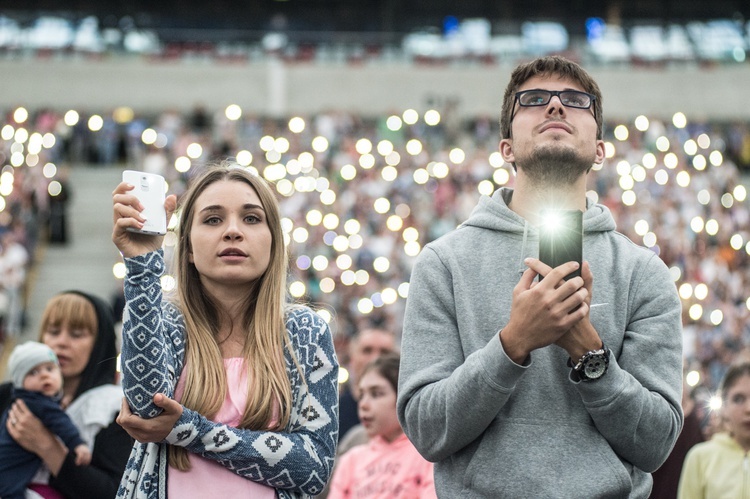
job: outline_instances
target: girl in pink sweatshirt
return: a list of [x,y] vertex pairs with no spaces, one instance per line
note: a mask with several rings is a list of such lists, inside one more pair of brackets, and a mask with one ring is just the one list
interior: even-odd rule
[[400,357],[396,354],[386,354],[376,359],[366,367],[359,381],[360,398],[358,404],[358,414],[369,438],[369,443],[354,447],[340,457],[340,461],[335,468],[328,499],[436,499],[433,477],[433,464],[423,458],[404,434],[397,418],[396,401]]

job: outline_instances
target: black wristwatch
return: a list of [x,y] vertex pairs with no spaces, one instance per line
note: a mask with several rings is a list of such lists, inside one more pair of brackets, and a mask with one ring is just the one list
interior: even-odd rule
[[570,365],[582,381],[592,381],[601,378],[608,371],[609,358],[610,350],[603,344],[601,349],[590,351],[583,355],[579,361],[574,366],[569,359]]

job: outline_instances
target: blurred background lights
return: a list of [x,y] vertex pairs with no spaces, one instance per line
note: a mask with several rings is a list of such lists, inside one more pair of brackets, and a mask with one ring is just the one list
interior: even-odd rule
[[664,152],[668,151],[670,147],[669,139],[665,136],[660,136],[656,141],[656,146],[659,151]]
[[164,274],[160,280],[161,287],[164,292],[170,292],[174,290],[177,284],[176,280],[173,276],[168,274]]
[[382,273],[387,272],[390,267],[390,263],[388,258],[380,256],[376,258],[373,262],[373,267],[375,271]]
[[403,122],[409,125],[415,124],[419,119],[419,115],[417,111],[413,109],[408,109],[403,112],[402,116]]
[[386,121],[386,125],[389,130],[393,131],[397,131],[401,129],[403,125],[403,123],[400,117],[396,116],[390,116]]
[[688,310],[688,314],[690,318],[694,321],[696,321],[700,320],[703,314],[703,307],[699,304],[695,304],[691,305]]
[[700,372],[695,370],[690,370],[686,375],[686,384],[691,387],[695,387],[699,384],[701,379]]
[[364,169],[372,169],[375,165],[375,157],[369,153],[365,153],[360,156],[359,161],[359,165]]
[[357,308],[359,312],[366,315],[371,313],[374,308],[372,301],[368,298],[361,298],[357,304]]
[[184,156],[176,157],[174,165],[177,172],[183,173],[187,172],[191,167],[191,162],[190,158]]
[[486,196],[490,196],[494,192],[495,188],[492,182],[484,180],[477,185],[477,189],[479,193]]
[[296,298],[300,298],[305,295],[306,291],[306,287],[304,283],[298,280],[293,282],[289,285],[289,289],[290,295]]
[[356,178],[357,168],[350,164],[346,164],[341,167],[340,172],[341,177],[345,180],[349,181]]
[[94,114],[89,118],[88,123],[88,127],[92,132],[96,132],[101,130],[104,122],[102,117],[96,114]]
[[706,160],[704,156],[700,154],[696,154],[698,155],[695,155],[692,161],[692,165],[696,170],[701,171],[705,170],[707,164]]
[[126,275],[126,267],[124,263],[125,262],[118,262],[113,265],[113,269],[112,269],[114,277],[118,279],[124,279]]
[[464,162],[465,158],[465,153],[462,149],[458,148],[453,148],[449,153],[449,158],[451,162],[458,165]]
[[78,112],[74,110],[70,110],[65,113],[63,120],[66,125],[70,127],[76,125],[79,121],[80,117]]
[[29,115],[28,111],[23,107],[19,107],[14,111],[13,115],[13,119],[16,123],[20,124],[25,122],[28,119]]
[[143,143],[147,145],[151,145],[155,143],[157,139],[157,133],[154,129],[150,128],[146,128],[141,135],[141,139]]
[[294,117],[289,120],[288,127],[291,132],[298,134],[304,131],[306,125],[304,119],[300,117]]
[[390,209],[390,201],[387,199],[382,197],[375,200],[373,207],[376,212],[382,214],[387,213]]
[[380,140],[377,145],[377,151],[380,155],[385,157],[389,154],[394,151],[393,143],[388,140]]
[[381,177],[385,180],[389,182],[393,182],[398,176],[398,171],[395,167],[391,166],[385,166],[381,171]]
[[616,139],[620,141],[624,141],[628,139],[629,135],[629,134],[628,130],[626,126],[621,124],[621,125],[616,126],[614,130],[614,135]]
[[705,227],[706,233],[712,236],[716,235],[718,233],[719,229],[719,225],[718,221],[714,219],[711,219],[706,222]]
[[338,376],[338,384],[344,384],[348,382],[350,376],[348,371],[345,367],[341,366],[339,367]]
[[493,180],[497,185],[502,186],[508,183],[510,179],[510,174],[507,169],[498,168],[493,174]]
[[697,154],[698,147],[696,142],[692,139],[689,139],[684,143],[683,148],[684,151],[687,155],[692,156],[696,154]]
[[722,405],[722,400],[720,396],[719,395],[715,395],[711,397],[710,398],[708,404],[709,409],[712,411],[718,411],[721,409]]
[[312,260],[312,265],[314,269],[320,272],[325,270],[329,267],[329,262],[327,257],[323,255],[316,255]]
[[417,139],[410,139],[406,145],[406,150],[410,155],[415,156],[421,153],[423,149],[422,143]]
[[327,138],[320,136],[316,136],[312,141],[311,145],[314,151],[321,153],[321,152],[325,152],[328,148],[329,144]]
[[437,110],[431,109],[426,111],[424,115],[424,120],[427,125],[431,126],[435,126],[439,124],[441,119],[440,113]]
[[356,143],[355,148],[357,152],[361,155],[368,154],[372,151],[372,143],[369,139],[365,138],[360,138]]
[[694,295],[696,299],[701,300],[701,301],[706,299],[708,295],[708,286],[704,283],[700,283],[695,286]]
[[709,318],[710,321],[712,325],[717,326],[721,324],[723,320],[723,313],[720,309],[715,309],[710,313]]
[[240,119],[242,115],[242,111],[239,105],[235,104],[230,104],[232,105],[227,106],[225,110],[225,114],[226,118],[232,121],[236,121]]
[[247,150],[241,150],[237,152],[235,159],[239,165],[245,166],[249,166],[252,162],[253,156],[251,152]]
[[1,130],[0,131],[0,138],[2,138],[2,140],[8,141],[12,139],[13,138],[15,134],[15,130],[10,124],[3,126]]
[[685,114],[684,115],[682,112],[678,112],[674,114],[672,118],[672,122],[675,127],[679,129],[685,128],[687,121]]
[[649,121],[647,117],[642,115],[640,115],[635,119],[634,124],[636,128],[637,129],[642,132],[645,132],[649,127]]
[[337,257],[335,261],[336,263],[336,267],[341,270],[345,270],[350,269],[353,264],[352,257],[347,254],[342,254]]
[[327,293],[332,293],[335,289],[335,282],[332,278],[328,277],[326,277],[320,280],[319,286],[322,292]]
[[197,159],[201,157],[203,153],[203,147],[198,143],[192,143],[187,146],[186,152],[187,156],[192,159]]

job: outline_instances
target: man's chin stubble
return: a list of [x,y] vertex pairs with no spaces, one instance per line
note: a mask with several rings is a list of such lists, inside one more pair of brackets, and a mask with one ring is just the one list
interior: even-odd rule
[[516,165],[527,175],[532,182],[540,186],[555,187],[574,184],[580,177],[588,172],[593,162],[579,154],[577,150],[566,147],[553,147],[547,146],[534,149],[529,157],[521,162],[517,161]]

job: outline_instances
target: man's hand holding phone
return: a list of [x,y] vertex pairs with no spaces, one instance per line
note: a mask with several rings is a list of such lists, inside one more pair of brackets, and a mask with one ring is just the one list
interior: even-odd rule
[[114,226],[112,239],[124,257],[132,257],[150,252],[161,248],[168,221],[176,207],[176,196],[172,195],[165,197],[166,189],[163,177],[153,174],[129,171],[123,172],[123,181],[116,188],[113,193],[113,216]]

